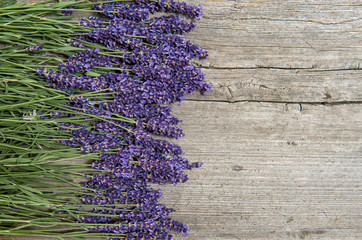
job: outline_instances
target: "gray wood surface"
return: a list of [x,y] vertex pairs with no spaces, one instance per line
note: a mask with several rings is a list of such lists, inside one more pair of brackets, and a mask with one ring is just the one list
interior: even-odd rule
[[193,161],[204,161],[204,166],[189,173],[190,180],[184,184],[163,187],[164,193],[163,202],[177,210],[173,217],[189,225],[191,229],[189,236],[185,238],[177,236],[177,239],[201,240],[268,239],[362,239],[362,115],[361,106],[362,78],[360,66],[362,55],[362,1],[254,0],[239,1],[215,0],[187,1],[203,5],[205,15],[199,23],[199,27],[188,37],[210,51],[208,60],[195,62],[203,68],[209,81],[214,84],[214,91],[206,96],[195,95],[174,108],[174,113],[183,120],[182,126],[187,136],[178,142],[183,146],[186,157]]
[[208,50],[210,56],[207,60],[194,62],[204,69],[209,81],[214,84],[214,91],[206,96],[195,95],[174,108],[175,115],[184,120],[182,124],[186,137],[178,141],[183,147],[186,156],[192,161],[203,161],[204,166],[189,173],[190,181],[176,186],[165,186],[162,202],[178,211],[171,216],[191,226],[189,237],[176,236],[178,240],[291,239],[362,239],[362,113],[361,109],[362,95],[362,78],[360,65],[362,60],[362,0],[188,0],[189,3],[204,5],[204,15],[197,29],[187,37]]
[[170,186],[164,188],[163,202],[177,210],[174,218],[189,224],[191,228],[189,239],[340,239],[359,239],[362,235],[361,228],[362,224],[361,163],[361,122],[362,116],[359,104],[328,105],[302,104],[302,111],[299,104],[263,103],[221,103],[196,101],[186,101],[179,108],[175,107],[175,112],[184,119],[183,126],[186,132],[186,137],[180,141],[189,159],[204,161],[204,167],[191,171],[189,181],[176,187]]

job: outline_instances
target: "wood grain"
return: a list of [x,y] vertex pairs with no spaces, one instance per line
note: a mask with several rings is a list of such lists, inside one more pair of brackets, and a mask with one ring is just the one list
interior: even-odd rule
[[272,69],[214,69],[210,68],[202,70],[206,75],[207,79],[213,83],[213,91],[204,96],[200,96],[200,94],[195,94],[188,98],[193,100],[234,102],[243,101],[261,101],[295,103],[333,103],[356,102],[361,102],[362,98],[362,91],[361,70],[335,71],[288,70]]
[[362,235],[362,205],[361,176],[362,164],[361,160],[362,112],[359,104],[338,105],[305,105],[293,104],[259,103],[223,103],[186,101],[173,109],[184,121],[182,125],[186,133],[186,137],[179,141],[189,159],[203,161],[204,167],[190,172],[190,181],[176,187],[170,186],[164,187],[164,196],[162,201],[178,210],[173,216],[177,219],[189,224],[191,228],[190,236],[185,239],[224,239],[359,239]]
[[360,1],[273,1],[268,0],[248,1],[221,1],[207,0],[199,1],[195,0],[187,2],[204,5],[204,18],[198,23],[199,28],[190,34],[189,38],[198,43],[209,51],[210,56],[207,60],[195,62],[203,68],[208,78],[215,85],[213,93],[206,97],[200,98],[206,100],[241,101],[308,102],[332,102],[361,101],[361,77],[360,65],[362,58],[362,9]]
[[362,239],[362,147],[361,74],[360,63],[362,58],[361,1],[283,1],[259,0],[254,1],[198,0],[187,2],[203,5],[205,15],[199,23],[199,27],[188,37],[206,48],[211,55],[207,60],[195,62],[204,69],[207,78],[214,84],[214,91],[205,96],[193,95],[179,107],[175,106],[175,113],[184,121],[182,125],[186,134],[185,138],[179,141],[190,160],[204,161],[204,166],[189,173],[190,181],[177,187],[165,186],[163,202],[177,209],[173,217],[191,226],[189,237],[176,239],[203,240],[266,239]]
[[359,69],[362,56],[361,46],[362,14],[361,1],[316,1],[296,0],[292,1],[274,0],[233,1],[221,0],[204,0],[202,1],[187,1],[195,4],[199,3],[204,6],[204,18],[199,23],[199,29],[190,34],[191,38],[196,40],[203,46],[209,50],[210,58],[202,62],[202,66],[220,68],[263,68],[298,69],[326,69],[330,70],[347,69]]

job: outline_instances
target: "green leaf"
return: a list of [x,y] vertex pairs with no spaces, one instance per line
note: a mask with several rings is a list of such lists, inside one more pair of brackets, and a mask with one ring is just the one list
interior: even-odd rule
[[31,202],[41,203],[45,205],[50,205],[51,203],[45,199],[44,199],[33,193],[23,188],[24,189],[21,189],[23,193],[27,195],[30,198]]
[[87,72],[86,73],[87,76],[97,77],[101,76],[99,75],[101,74],[94,72],[89,71]]
[[36,189],[26,185],[18,185],[18,186],[21,190],[25,190],[24,189],[31,192],[35,193],[43,195],[41,194],[44,194],[40,191]]
[[12,5],[13,5],[18,1],[14,0],[0,0],[0,8],[6,7]]

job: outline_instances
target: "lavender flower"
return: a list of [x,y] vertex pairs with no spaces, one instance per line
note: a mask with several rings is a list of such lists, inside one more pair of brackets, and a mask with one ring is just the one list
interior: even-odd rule
[[84,43],[79,42],[79,41],[73,39],[69,39],[68,42],[69,42],[71,46],[82,48],[86,48],[85,47]]
[[141,7],[138,4],[134,3],[127,3],[117,2],[115,3],[110,3],[98,4],[94,5],[94,9],[97,10],[102,11],[103,15],[108,17],[109,18],[117,18],[128,19],[136,21],[142,21],[147,19],[150,13],[149,9]]
[[24,50],[26,51],[33,52],[41,50],[43,47],[43,45],[33,45],[28,47]]
[[79,72],[90,71],[92,67],[112,67],[112,63],[118,63],[119,65],[119,60],[117,59],[118,58],[101,55],[98,54],[99,50],[100,49],[96,48],[91,50],[86,50],[82,52],[73,55],[73,56],[69,57],[67,62],[65,63],[60,63],[59,65],[59,69],[63,72],[65,73],[72,74]]
[[150,20],[148,24],[144,26],[150,33],[167,34],[184,34],[190,32],[194,27],[195,29],[195,25],[194,23],[175,15],[169,15],[167,16],[155,17],[151,19]]
[[177,2],[173,0],[168,1],[164,0],[153,1],[151,0],[135,0],[136,3],[141,6],[150,9],[151,14],[152,13],[162,11],[167,11],[181,14],[187,16],[191,18],[195,18],[199,20],[202,15],[202,6],[193,6],[189,5],[184,2]]
[[[73,13],[73,11],[69,10],[65,10],[61,11],[62,15],[67,16],[71,16]],[[72,7],[66,7],[63,9],[75,9],[75,6],[70,6]]]
[[[72,110],[71,114],[63,110],[51,112],[53,118],[61,119],[65,116],[77,117],[77,112],[99,117],[89,125],[79,125],[72,123],[59,123],[59,130],[67,132],[72,137],[58,141],[66,145],[80,148],[84,153],[99,153],[100,158],[92,163],[92,168],[102,171],[91,176],[89,181],[82,185],[93,193],[82,197],[83,204],[100,205],[91,211],[101,216],[82,215],[80,219],[86,223],[103,223],[87,230],[103,232],[107,234],[125,234],[127,239],[172,239],[172,231],[186,235],[189,228],[185,225],[169,219],[169,214],[174,210],[158,203],[163,192],[149,188],[149,183],[166,184],[176,184],[187,181],[186,170],[202,166],[202,163],[191,163],[183,157],[181,148],[174,143],[154,138],[153,135],[177,139],[183,136],[182,128],[178,127],[180,120],[173,116],[168,104],[182,101],[186,95],[198,91],[205,93],[211,90],[211,84],[205,82],[205,77],[201,70],[191,64],[193,58],[207,58],[206,50],[184,39],[184,35],[193,29],[196,25],[184,17],[200,19],[201,8],[174,1],[136,0],[132,2],[112,2],[93,5],[94,9],[102,12],[99,16],[83,18],[80,22],[81,26],[93,28],[88,35],[75,36],[80,40],[104,45],[110,52],[98,49],[86,49],[69,57],[66,62],[59,64],[59,70],[37,68],[39,76],[45,77],[51,86],[71,94],[86,91],[103,91],[107,101],[100,101],[94,96],[87,97],[71,96],[65,107]],[[162,11],[177,13],[172,15],[149,18],[149,14]],[[72,46],[84,48],[89,45],[74,39],[68,40]],[[135,119],[133,123],[114,119],[120,115]],[[97,67],[118,69],[112,72],[95,70]],[[116,207],[116,204],[125,204],[124,207]],[[114,207],[105,207],[113,203]],[[115,237],[109,239],[122,239]]]

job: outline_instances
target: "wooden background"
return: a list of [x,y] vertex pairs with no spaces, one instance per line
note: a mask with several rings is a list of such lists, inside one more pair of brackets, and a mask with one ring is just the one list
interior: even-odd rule
[[214,84],[214,91],[206,96],[193,95],[174,109],[175,114],[181,118],[186,137],[179,141],[190,161],[204,161],[204,166],[189,173],[190,180],[184,184],[163,187],[164,195],[162,202],[178,210],[172,217],[189,225],[191,229],[188,237],[177,236],[177,240],[292,239],[362,239],[362,108],[362,78],[360,65],[362,60],[362,0],[187,0],[188,3],[204,5],[204,18],[198,23],[199,27],[188,38],[198,43],[209,51],[210,56],[207,60],[194,63],[202,67],[209,81]]
[[170,186],[164,187],[163,203],[178,210],[173,217],[189,225],[191,229],[189,237],[176,239],[201,240],[267,239],[362,239],[362,108],[362,74],[360,65],[362,61],[362,1],[344,0],[239,0],[188,0],[189,3],[204,5],[204,16],[198,24],[199,28],[189,35],[189,39],[198,43],[209,51],[210,57],[204,61],[197,62],[206,74],[208,80],[214,84],[214,91],[206,96],[195,95],[174,108],[174,112],[182,119],[186,137],[179,141],[190,161],[204,161],[204,167],[189,172],[190,181],[176,187]]

